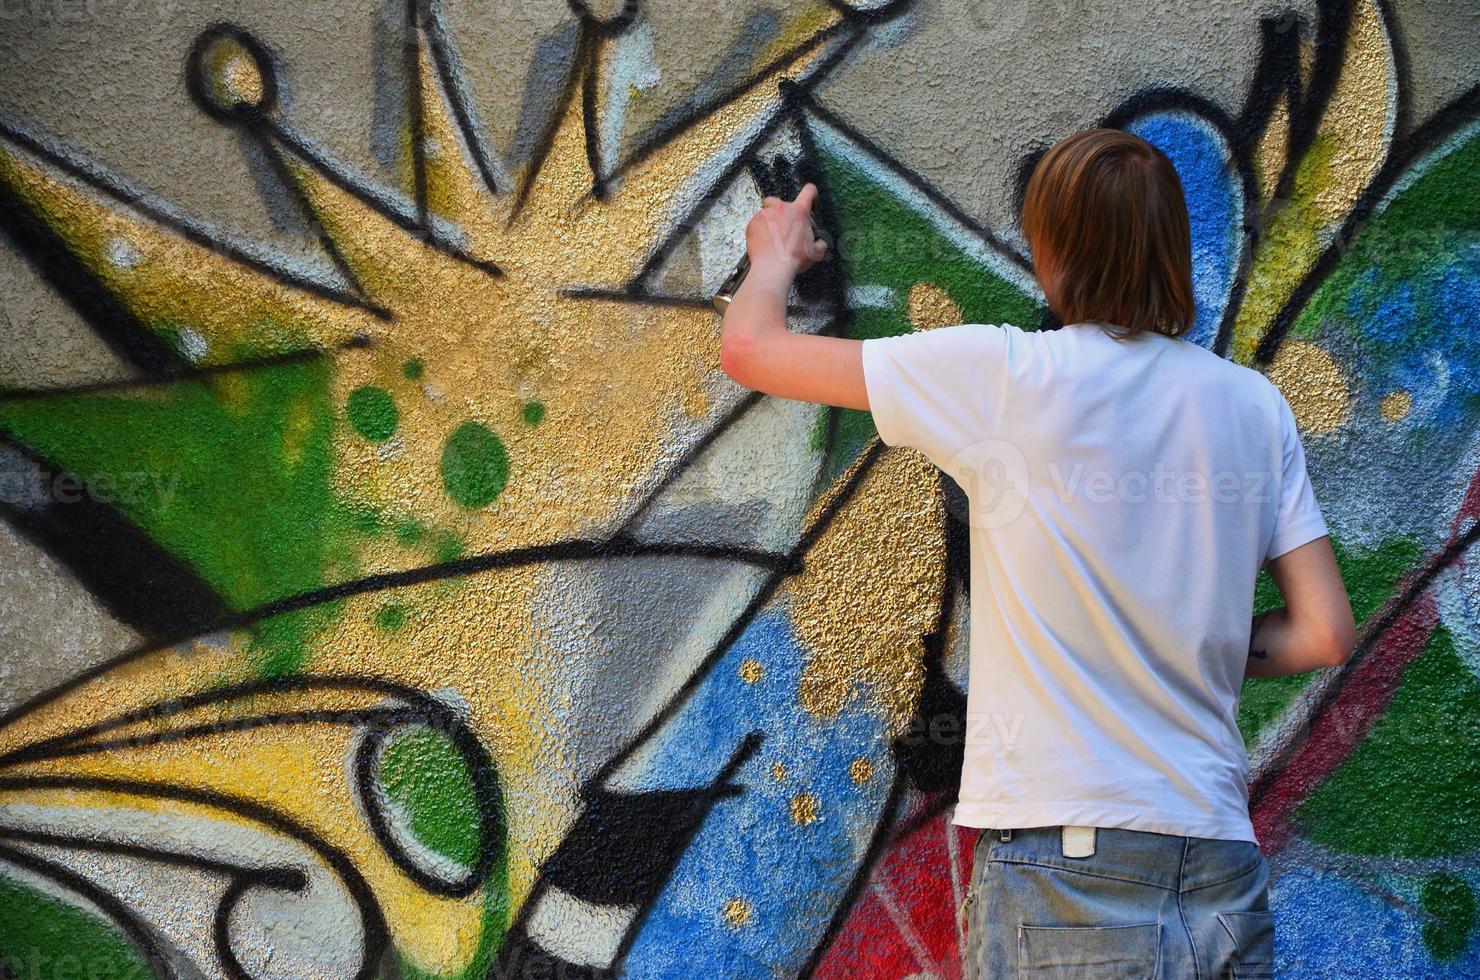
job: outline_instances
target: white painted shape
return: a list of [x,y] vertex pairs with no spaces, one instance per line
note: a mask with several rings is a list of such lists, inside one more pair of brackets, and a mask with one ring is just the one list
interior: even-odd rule
[[550,888],[541,897],[526,926],[528,934],[543,950],[576,965],[602,967],[609,966],[615,957],[625,934],[636,918],[639,909],[628,906],[601,906],[583,901],[558,888]]

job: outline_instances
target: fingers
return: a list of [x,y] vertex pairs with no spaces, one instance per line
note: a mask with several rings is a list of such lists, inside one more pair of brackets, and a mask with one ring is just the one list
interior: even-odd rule
[[795,200],[795,203],[802,208],[809,212],[818,195],[817,187],[813,183],[809,182],[802,187]]
[[826,241],[821,239],[814,239],[808,246],[808,256],[814,261],[820,261],[824,259],[828,250],[828,245]]

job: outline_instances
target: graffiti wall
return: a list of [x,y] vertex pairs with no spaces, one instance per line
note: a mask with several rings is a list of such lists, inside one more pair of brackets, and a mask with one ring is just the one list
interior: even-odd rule
[[1280,965],[1288,976],[1462,977],[1480,974],[1480,576],[1471,553],[1480,521],[1480,13],[1463,0],[1070,3],[755,2],[306,3],[25,0],[4,6],[0,91],[0,708],[0,962],[7,977],[957,977],[972,835],[949,825],[963,726],[968,579],[960,491],[917,455],[880,446],[869,418],[738,390],[718,368],[718,320],[706,300],[742,253],[744,220],[761,199],[815,180],[838,254],[797,285],[795,328],[868,338],[966,321],[1052,328],[1012,216],[1034,154],[1076,128],[1122,126],[1160,145],[1178,166],[1192,213],[1198,316],[1191,340],[1268,373],[1292,403],[1361,624],[1360,648],[1344,668],[1247,685],[1240,716],[1255,774],[1250,803],[1271,868]]

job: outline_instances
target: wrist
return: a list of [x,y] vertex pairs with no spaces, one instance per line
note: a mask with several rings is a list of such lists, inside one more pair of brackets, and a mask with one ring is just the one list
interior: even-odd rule
[[746,284],[753,284],[770,292],[780,292],[783,296],[788,295],[797,273],[795,269],[785,262],[773,259],[753,262],[746,278]]

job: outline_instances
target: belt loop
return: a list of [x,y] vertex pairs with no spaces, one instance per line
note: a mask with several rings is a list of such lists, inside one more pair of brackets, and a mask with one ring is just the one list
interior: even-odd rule
[[1009,842],[1012,837],[1012,829],[1001,829],[999,833],[999,840],[1003,842]]

